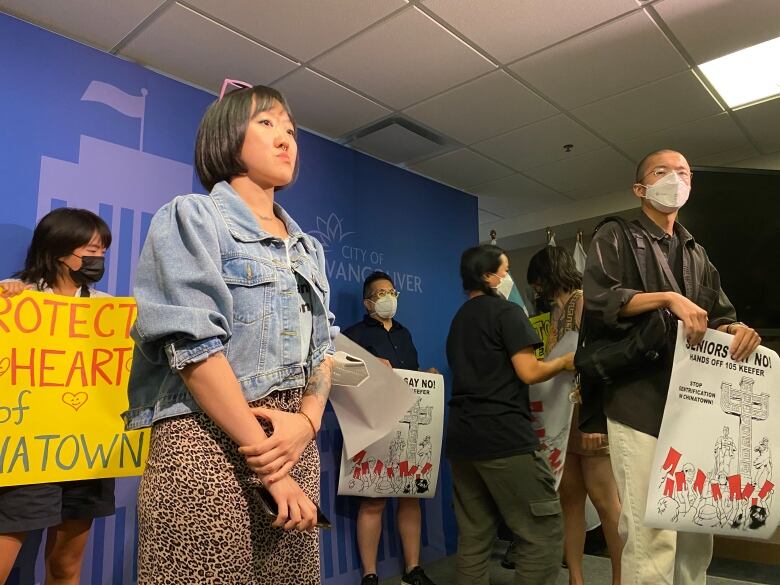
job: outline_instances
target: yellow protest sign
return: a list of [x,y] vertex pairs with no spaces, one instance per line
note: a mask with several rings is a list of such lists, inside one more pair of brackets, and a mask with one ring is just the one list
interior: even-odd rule
[[149,445],[148,431],[125,431],[120,414],[127,409],[127,385],[134,345],[128,333],[135,319],[135,301],[131,298],[110,297],[96,298],[77,298],[34,292],[26,292],[10,299],[0,298],[0,486],[137,475],[142,472]]
[[535,354],[538,360],[543,360],[546,354],[545,351],[547,347],[551,324],[551,315],[549,312],[543,313],[529,318],[532,325],[537,332],[544,345],[536,349]]

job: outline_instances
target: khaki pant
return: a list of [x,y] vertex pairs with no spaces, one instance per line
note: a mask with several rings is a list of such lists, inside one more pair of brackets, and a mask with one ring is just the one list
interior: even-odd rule
[[552,475],[546,459],[537,453],[480,461],[450,459],[453,477],[455,510],[459,533],[456,563],[458,585],[489,585],[489,560],[495,542],[498,525],[502,519],[513,533],[516,549],[513,559],[516,563],[515,585],[554,585],[560,568],[563,538],[561,510]]
[[620,496],[622,507],[619,523],[619,533],[624,543],[621,578],[622,585],[704,585],[706,581],[706,571],[712,557],[713,535],[649,528],[643,525],[649,482],[658,480],[660,472],[654,473],[652,467],[657,439],[612,420],[607,419],[612,467]]

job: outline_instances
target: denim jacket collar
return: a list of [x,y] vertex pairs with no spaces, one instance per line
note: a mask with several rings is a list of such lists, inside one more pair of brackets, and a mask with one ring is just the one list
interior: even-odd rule
[[[252,242],[257,242],[276,237],[262,229],[251,210],[237,192],[224,180],[216,184],[209,195],[226,224],[230,233],[236,240],[247,243]],[[304,234],[298,225],[277,202],[273,203],[274,212],[286,226],[292,244],[303,238]]]

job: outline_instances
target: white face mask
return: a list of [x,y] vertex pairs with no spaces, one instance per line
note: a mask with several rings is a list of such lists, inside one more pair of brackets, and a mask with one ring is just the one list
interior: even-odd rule
[[505,298],[507,298],[513,284],[513,282],[508,272],[502,277],[495,273],[491,273],[499,279],[498,284],[494,285],[488,284],[491,288],[503,295],[503,291],[506,290],[507,292]]
[[497,287],[493,287],[502,297],[508,300],[514,286],[513,280],[510,274],[508,273],[502,278],[500,278],[500,281]]
[[374,310],[372,313],[383,319],[389,319],[393,318],[397,310],[397,299],[391,295],[387,294],[376,301],[372,301],[374,304]]
[[646,191],[645,198],[656,209],[664,213],[671,213],[679,209],[687,202],[690,191],[690,186],[685,183],[676,173],[672,171],[652,185],[645,185]]

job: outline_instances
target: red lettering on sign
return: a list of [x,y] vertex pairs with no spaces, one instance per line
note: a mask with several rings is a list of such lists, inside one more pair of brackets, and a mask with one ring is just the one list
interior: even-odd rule
[[58,309],[63,306],[67,306],[67,302],[47,298],[42,301],[44,305],[52,307],[52,310],[50,320],[50,329],[49,333],[53,336],[55,334],[58,316]]
[[113,336],[116,330],[112,329],[108,332],[104,331],[101,325],[101,318],[103,314],[106,309],[110,309],[113,311],[114,307],[114,303],[106,303],[97,309],[94,319],[94,324],[93,328],[97,336],[102,337],[108,337]]
[[[25,297],[18,302],[14,315],[16,327],[23,333],[31,333],[36,331],[40,326],[42,321],[42,317],[40,309],[34,297]],[[30,327],[25,327],[21,322],[21,311],[25,304],[31,305],[34,310],[35,318],[34,324]]]
[[41,349],[40,353],[39,372],[39,387],[61,387],[64,385],[60,382],[48,382],[44,379],[47,371],[58,369],[55,366],[46,366],[47,356],[52,355],[63,355],[67,352],[63,350]]
[[90,333],[86,332],[80,333],[76,332],[76,325],[87,325],[87,319],[77,319],[77,313],[81,309],[89,309],[90,305],[86,303],[72,303],[70,306],[69,331],[69,338],[88,338]]
[[132,303],[122,303],[118,305],[118,309],[126,309],[127,311],[126,322],[125,335],[126,339],[130,337],[130,331],[134,322],[136,304]]
[[[93,351],[93,356],[91,375],[91,381],[93,386],[97,385],[98,374],[103,379],[106,384],[112,384],[112,379],[107,375],[103,369],[103,366],[111,362],[114,354],[109,350],[99,348],[95,348]],[[100,359],[99,354],[105,355],[105,359]]]
[[30,386],[35,386],[34,364],[35,352],[34,348],[29,350],[29,361],[27,365],[19,363],[17,356],[17,348],[13,347],[11,350],[11,361],[10,365],[12,385],[17,385],[17,372],[20,370],[28,370],[30,377]]
[[75,355],[64,386],[70,386],[74,375],[78,370],[81,376],[80,386],[85,387],[88,385],[86,368],[84,364],[84,357],[82,351],[77,351]]

